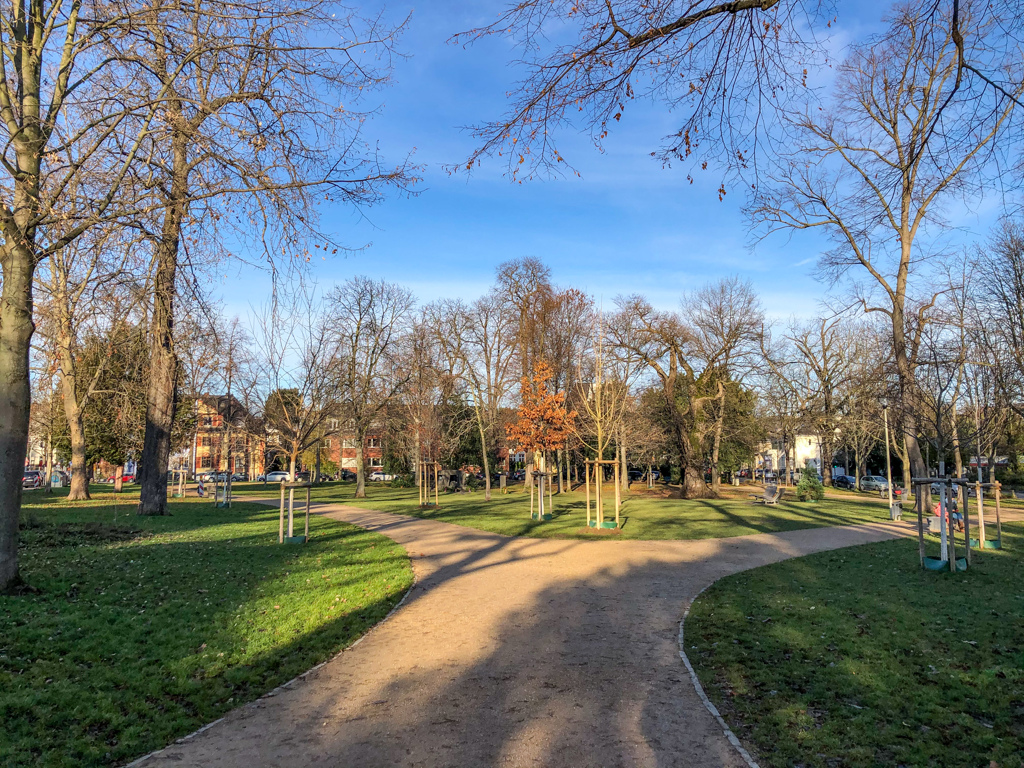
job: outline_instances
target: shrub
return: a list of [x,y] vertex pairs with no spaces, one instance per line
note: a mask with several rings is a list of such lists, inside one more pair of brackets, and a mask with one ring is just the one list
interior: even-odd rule
[[796,488],[798,498],[802,501],[818,501],[824,498],[824,488],[818,477],[816,468],[809,464],[803,468],[801,476]]
[[407,474],[400,474],[395,476],[391,482],[391,487],[396,488],[407,488],[414,487],[415,483],[413,475]]

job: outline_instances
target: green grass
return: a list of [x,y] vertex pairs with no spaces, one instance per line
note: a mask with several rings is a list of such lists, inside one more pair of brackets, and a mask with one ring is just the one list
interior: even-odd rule
[[387,614],[411,584],[411,567],[403,549],[382,536],[321,517],[312,518],[308,545],[277,545],[277,511],[251,503],[220,510],[196,499],[171,502],[172,517],[136,518],[137,492],[117,497],[99,485],[92,502],[72,503],[37,492],[26,493],[23,509],[22,576],[40,592],[0,598],[0,766],[116,766],[166,744],[288,680],[347,646]]
[[924,572],[919,569],[916,539],[886,542],[808,556],[738,574],[716,583],[695,602],[685,626],[686,649],[711,699],[762,766],[846,767],[889,766],[1021,766],[1024,748],[1024,528],[1017,523],[1004,525],[1004,550],[975,553],[974,568],[962,574]]
[[[888,520],[888,509],[884,504],[862,500],[827,499],[817,503],[800,503],[789,491],[785,500],[776,506],[767,507],[752,503],[747,490],[729,489],[733,497],[710,500],[661,499],[636,494],[624,497],[622,512],[625,523],[620,532],[610,535],[631,539],[701,539]],[[529,513],[529,499],[520,486],[506,496],[494,491],[491,502],[485,502],[483,492],[441,495],[439,508],[418,509],[417,489],[397,489],[384,484],[368,483],[366,499],[354,499],[355,483],[332,483],[313,491],[313,502],[341,502],[364,508],[433,519],[506,535],[542,538],[590,538],[609,534],[597,534],[586,527],[585,495],[579,491],[554,497],[555,518],[545,522],[531,521]],[[275,487],[252,484],[240,487],[237,494],[258,493],[274,495]],[[606,488],[606,500],[612,497],[611,488]],[[613,507],[607,501],[606,515]]]

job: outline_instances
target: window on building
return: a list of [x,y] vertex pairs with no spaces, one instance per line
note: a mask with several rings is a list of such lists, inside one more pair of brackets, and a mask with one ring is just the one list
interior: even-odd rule
[[357,446],[357,441],[353,438],[344,438],[342,441],[342,448],[355,449]]
[[208,469],[212,467],[212,458],[209,456],[204,456],[199,458],[199,464],[200,468],[204,469]]
[[212,426],[213,421],[212,416],[204,416],[202,420],[202,425],[206,427]]
[[374,448],[380,448],[380,438],[375,437],[367,438],[367,447]]
[[332,448],[332,439],[330,438],[325,438],[324,442],[323,444],[325,448],[330,449]]
[[212,444],[212,438],[209,436],[201,436],[199,442],[200,446],[206,447],[210,447]]
[[378,468],[382,467],[382,459],[378,457],[374,457],[369,459],[368,463],[371,468]]

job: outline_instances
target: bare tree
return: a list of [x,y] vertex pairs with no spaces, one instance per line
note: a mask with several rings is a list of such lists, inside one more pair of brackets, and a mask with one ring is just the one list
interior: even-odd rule
[[681,124],[662,148],[662,158],[686,158],[699,147],[737,167],[751,163],[775,109],[788,92],[805,90],[808,65],[819,57],[813,28],[832,16],[827,3],[792,0],[688,0],[583,0],[567,4],[525,0],[510,5],[492,24],[459,35],[456,39],[473,40],[493,35],[508,37],[523,56],[527,74],[512,92],[507,114],[476,129],[481,143],[466,164],[471,166],[490,153],[504,156],[513,177],[522,170],[557,169],[565,161],[554,140],[559,129],[569,125],[589,131],[599,145],[636,98],[653,98],[682,114]]
[[[140,91],[164,97],[147,145],[147,173],[159,212],[148,231],[156,256],[152,311],[152,357],[139,513],[163,514],[166,508],[166,478],[176,398],[174,384],[177,378],[173,328],[178,266],[189,241],[207,237],[236,221],[243,233],[257,221],[270,259],[277,259],[277,242],[304,242],[315,222],[315,202],[321,195],[358,205],[376,201],[387,187],[402,187],[409,182],[407,166],[384,167],[374,151],[366,151],[358,133],[364,117],[357,110],[359,95],[385,84],[390,76],[390,52],[396,29],[378,18],[362,19],[323,0],[282,1],[203,0],[184,6],[170,4],[139,28],[129,47],[111,46]],[[302,252],[282,254],[290,260]]]
[[299,457],[331,431],[329,425],[339,417],[342,379],[344,372],[339,340],[313,291],[300,286],[293,294],[284,296],[269,305],[253,320],[254,342],[260,356],[256,364],[263,397],[262,418],[270,444],[287,457],[290,477],[294,481]]
[[[1006,148],[997,141],[1011,127],[1017,98],[995,93],[981,84],[960,82],[958,48],[948,16],[906,5],[895,12],[885,34],[855,47],[839,69],[833,100],[825,110],[807,110],[790,126],[793,151],[779,162],[769,184],[760,185],[751,209],[754,219],[770,230],[821,229],[831,237],[836,246],[822,258],[821,267],[833,282],[845,276],[866,282],[861,298],[865,311],[882,313],[888,320],[906,450],[915,474],[925,470],[919,444],[917,367],[923,331],[943,289],[934,290],[927,280],[928,257],[937,250],[925,237],[942,232],[941,205],[957,195],[981,194],[995,155]],[[962,19],[958,30],[972,51],[983,46],[988,21],[980,7],[969,20]],[[1007,55],[1001,64],[1015,72],[1020,68]],[[1024,90],[1024,83],[1017,79],[1016,96]]]
[[480,440],[482,464],[485,477],[485,500],[491,500],[491,472],[489,452],[493,437],[496,433],[500,406],[506,399],[514,378],[511,370],[515,353],[515,327],[497,297],[492,292],[469,305],[459,300],[442,301],[427,307],[425,314],[434,334],[438,346],[448,361],[449,370],[467,385],[472,396],[472,407]]
[[365,479],[364,441],[387,406],[393,402],[409,378],[399,363],[403,336],[409,331],[415,300],[409,291],[397,285],[356,276],[330,292],[327,298],[327,308],[333,337],[337,340],[336,375],[339,381],[341,410],[348,430],[356,439],[357,498],[365,498]]

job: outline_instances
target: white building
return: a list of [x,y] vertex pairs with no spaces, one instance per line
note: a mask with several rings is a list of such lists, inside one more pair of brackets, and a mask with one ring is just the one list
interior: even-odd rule
[[820,438],[814,434],[799,434],[789,440],[786,446],[789,456],[783,455],[783,447],[781,439],[763,443],[758,446],[755,468],[769,471],[782,472],[788,468],[794,471],[798,471],[808,464],[816,468],[820,474],[822,468]]

